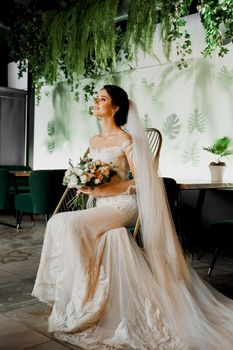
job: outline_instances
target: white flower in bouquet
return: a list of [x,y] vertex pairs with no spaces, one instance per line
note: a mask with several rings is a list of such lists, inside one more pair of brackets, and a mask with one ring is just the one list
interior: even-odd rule
[[[79,188],[83,186],[89,186],[92,188],[99,185],[109,182],[116,173],[113,167],[112,163],[107,163],[100,160],[93,161],[89,156],[80,158],[80,163],[75,166],[69,161],[70,166],[65,173],[63,180],[63,185],[67,186],[70,188]],[[73,206],[80,200],[84,203],[82,196],[88,197],[84,193],[79,193],[75,198],[71,200]]]
[[77,176],[74,174],[73,174],[70,176],[69,183],[68,187],[73,188],[74,188],[78,185]]
[[81,176],[83,172],[82,169],[79,168],[78,167],[76,172],[78,176]]
[[82,184],[86,184],[88,180],[87,176],[84,174],[80,176],[81,185]]

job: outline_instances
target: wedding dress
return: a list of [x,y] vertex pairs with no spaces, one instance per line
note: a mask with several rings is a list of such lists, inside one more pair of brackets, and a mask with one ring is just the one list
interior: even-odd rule
[[[91,150],[91,158],[116,163],[118,174],[123,180],[127,178],[129,167],[125,154],[125,150],[130,150],[133,161],[136,165],[140,164],[136,182],[137,196],[131,191],[116,196],[104,197],[96,199],[96,207],[80,211],[61,213],[54,216],[48,221],[37,277],[32,294],[40,300],[52,306],[52,312],[48,320],[50,330],[57,338],[90,350],[111,350],[116,349],[133,350],[231,350],[233,346],[233,301],[222,295],[201,280],[191,267],[187,265],[178,241],[168,207],[161,179],[153,173],[147,172],[147,163],[151,161],[141,142],[138,142],[134,123],[132,127],[133,143],[126,142],[122,147],[111,147]],[[139,248],[126,228],[135,222],[139,209],[143,235],[144,249]],[[145,198],[152,206],[144,206]]]

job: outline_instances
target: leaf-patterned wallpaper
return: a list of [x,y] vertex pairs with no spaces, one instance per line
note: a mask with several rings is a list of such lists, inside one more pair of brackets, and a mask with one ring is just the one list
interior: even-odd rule
[[[148,61],[143,57],[133,68],[119,69],[118,73],[104,75],[101,79],[94,83],[96,91],[106,83],[120,84],[128,93],[130,98],[136,102],[141,118],[143,127],[156,127],[162,132],[163,140],[160,161],[160,174],[178,179],[189,178],[210,178],[208,164],[212,161],[211,154],[203,150],[203,146],[211,144],[215,139],[226,135],[233,138],[233,48],[229,45],[229,53],[221,59],[216,55],[207,60],[197,57],[192,58],[187,69],[179,70],[173,62],[159,62],[151,57]],[[88,82],[84,81],[80,85],[79,102],[75,102],[72,94],[64,83],[47,90],[47,96],[43,96],[40,105],[36,107],[34,158],[34,168],[67,168],[69,157],[75,161],[84,153],[88,145],[88,139],[94,134],[99,132],[101,125],[89,112],[93,97],[85,93],[81,88]],[[233,156],[227,159],[227,176],[233,178]]]

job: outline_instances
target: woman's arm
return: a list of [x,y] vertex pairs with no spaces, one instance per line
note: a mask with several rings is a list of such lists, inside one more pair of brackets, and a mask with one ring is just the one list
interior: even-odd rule
[[103,185],[99,185],[92,189],[90,187],[86,186],[83,187],[78,190],[77,193],[81,192],[86,194],[91,195],[94,197],[104,197],[118,195],[123,194],[127,194],[132,193],[131,189],[135,188],[135,183],[134,179],[130,180],[124,180],[111,182]]
[[[112,181],[106,184],[97,186],[93,189],[89,189],[91,188],[87,186],[81,187],[78,191],[86,194],[91,195],[94,197],[103,197],[124,194],[136,193],[135,181],[134,179],[126,180],[121,180],[119,176],[114,176],[116,177],[113,177]],[[125,155],[129,164],[129,166],[133,175],[134,178],[135,176],[135,171],[132,158],[132,148],[131,137],[128,135],[127,139],[123,142],[128,141],[126,147],[124,147]]]

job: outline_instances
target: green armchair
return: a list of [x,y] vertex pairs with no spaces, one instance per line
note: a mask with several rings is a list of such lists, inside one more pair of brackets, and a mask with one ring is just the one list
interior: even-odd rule
[[22,193],[16,194],[15,199],[16,218],[17,226],[17,230],[19,230],[22,217],[23,213],[27,213],[31,215],[36,214],[45,215],[45,221],[49,220],[49,215],[53,212],[56,206],[58,201],[62,194],[64,190],[64,186],[62,184],[63,177],[66,169],[59,169],[57,170],[35,170],[31,172],[29,179],[29,186],[30,192],[26,193]]
[[8,170],[4,169],[0,169],[0,210],[8,209],[7,208],[8,196],[9,188],[10,178]]
[[[17,193],[24,192],[28,192],[29,190],[29,184],[28,177],[15,177],[11,174],[9,182],[9,193],[13,196]],[[0,165],[0,170],[5,169],[3,170],[7,170],[10,172],[24,171],[28,171],[32,170],[30,166],[20,165]]]

